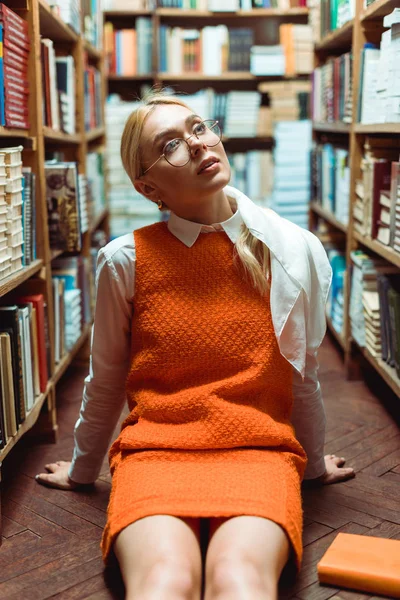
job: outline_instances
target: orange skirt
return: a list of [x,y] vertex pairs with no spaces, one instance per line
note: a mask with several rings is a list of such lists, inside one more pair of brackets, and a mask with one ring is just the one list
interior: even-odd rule
[[291,543],[292,555],[298,573],[300,569],[302,557],[302,538],[303,516],[301,493],[301,481],[304,470],[304,459],[296,454],[282,450],[255,447],[209,450],[122,450],[110,452],[110,468],[112,476],[112,484],[107,513],[107,521],[101,541],[103,560],[106,566],[113,555],[112,546],[117,535],[127,526],[137,520],[152,515],[163,514],[181,517],[224,517],[244,515],[264,517],[280,525],[285,531]]

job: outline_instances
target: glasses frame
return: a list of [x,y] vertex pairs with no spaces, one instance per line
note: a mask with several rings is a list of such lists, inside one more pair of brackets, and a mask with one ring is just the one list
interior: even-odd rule
[[[184,141],[187,145],[189,149],[189,158],[187,162],[183,165],[176,166],[170,163],[165,155],[165,152],[162,153],[157,160],[144,171],[141,176],[145,175],[149,170],[163,158],[172,166],[176,168],[180,168],[187,165],[191,161],[190,154],[190,147],[187,141],[194,136],[199,140],[199,136],[195,133],[194,133],[187,138],[175,138],[166,143],[163,150],[164,150],[166,145],[171,142],[176,140],[180,140]],[[218,142],[212,145],[205,144],[209,147],[213,147],[217,145],[221,142],[222,136],[222,131],[218,120],[206,119],[196,124],[200,125],[204,123],[211,122],[213,126],[218,125],[220,130],[220,136]]]

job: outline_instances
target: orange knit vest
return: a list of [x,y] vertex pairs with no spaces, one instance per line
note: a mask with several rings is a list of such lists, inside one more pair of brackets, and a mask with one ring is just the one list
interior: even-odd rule
[[132,326],[131,365],[126,387],[130,413],[122,425],[120,439],[122,449],[205,449],[252,447],[280,448],[304,456],[304,451],[296,439],[290,420],[292,404],[292,367],[280,353],[272,323],[269,299],[260,295],[246,278],[242,266],[238,268],[233,260],[234,246],[225,232],[201,234],[190,249],[169,231],[164,221],[135,231],[136,257],[134,307]]

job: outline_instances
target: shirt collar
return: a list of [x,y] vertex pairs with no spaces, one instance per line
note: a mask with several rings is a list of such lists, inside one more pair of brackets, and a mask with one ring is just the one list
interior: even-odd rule
[[183,243],[188,247],[192,247],[201,233],[213,233],[224,230],[232,242],[235,244],[239,236],[241,227],[243,220],[236,198],[231,192],[231,187],[225,189],[231,208],[234,213],[230,218],[223,222],[209,225],[202,224],[190,221],[180,217],[171,211],[170,217],[167,225],[170,232]]

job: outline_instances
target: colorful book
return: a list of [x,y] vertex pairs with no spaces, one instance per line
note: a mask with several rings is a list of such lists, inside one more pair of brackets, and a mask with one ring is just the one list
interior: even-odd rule
[[363,591],[378,595],[387,595],[391,598],[400,598],[400,540],[395,540],[355,534],[339,533],[317,565],[318,577],[321,583]]

